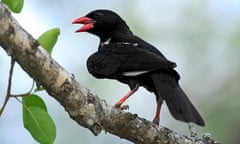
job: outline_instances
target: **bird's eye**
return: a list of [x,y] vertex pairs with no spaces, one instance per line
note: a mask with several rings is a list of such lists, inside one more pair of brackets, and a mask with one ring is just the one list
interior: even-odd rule
[[99,12],[94,14],[94,18],[104,17],[103,16],[105,15],[103,13]]

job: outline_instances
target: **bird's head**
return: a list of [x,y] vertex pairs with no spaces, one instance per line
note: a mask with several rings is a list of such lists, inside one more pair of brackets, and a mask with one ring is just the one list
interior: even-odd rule
[[89,13],[85,16],[76,19],[71,23],[74,24],[83,24],[83,26],[75,32],[88,32],[98,36],[102,39],[106,38],[110,38],[116,35],[127,34],[132,34],[125,22],[123,21],[121,17],[112,11],[108,10],[96,10]]

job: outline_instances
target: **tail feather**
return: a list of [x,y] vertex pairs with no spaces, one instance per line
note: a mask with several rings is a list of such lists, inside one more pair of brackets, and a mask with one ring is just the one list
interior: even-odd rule
[[154,85],[158,95],[162,97],[165,100],[169,110],[175,119],[186,122],[192,122],[197,124],[201,126],[205,126],[204,121],[201,116],[188,98],[184,92],[181,88],[178,83],[178,79],[175,78],[179,76],[175,70],[171,70],[171,73],[162,72],[154,73],[151,76],[152,79],[154,83]]

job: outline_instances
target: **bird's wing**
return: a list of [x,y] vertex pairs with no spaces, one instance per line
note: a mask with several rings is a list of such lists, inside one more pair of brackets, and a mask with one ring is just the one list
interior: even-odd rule
[[104,51],[109,51],[109,55],[105,57],[104,62],[105,63],[114,69],[115,73],[120,74],[122,74],[126,76],[134,76],[145,73],[151,71],[161,69],[171,69],[177,66],[176,65],[176,64],[168,60],[159,52],[152,51],[151,49],[141,47],[141,45],[135,44],[126,43],[124,44],[110,44],[106,46],[101,50]]

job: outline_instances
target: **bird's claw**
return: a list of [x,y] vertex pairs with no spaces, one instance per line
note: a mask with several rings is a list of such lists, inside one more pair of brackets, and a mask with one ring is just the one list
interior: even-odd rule
[[159,120],[160,122],[159,118],[154,118],[152,122],[157,125],[159,126]]
[[129,105],[124,105],[119,108],[122,110],[128,110],[129,109]]
[[121,105],[123,106],[119,105],[115,105],[115,108],[117,108],[121,110],[128,110],[129,109],[129,105]]

